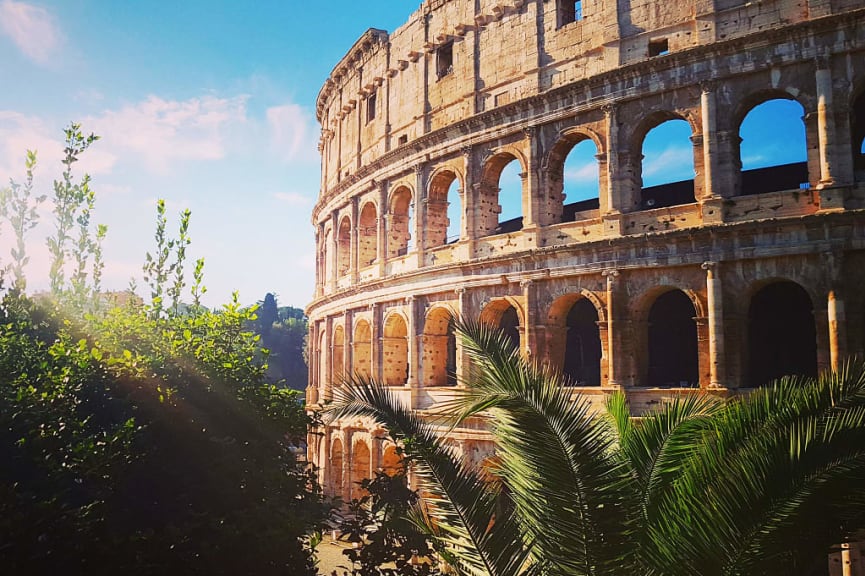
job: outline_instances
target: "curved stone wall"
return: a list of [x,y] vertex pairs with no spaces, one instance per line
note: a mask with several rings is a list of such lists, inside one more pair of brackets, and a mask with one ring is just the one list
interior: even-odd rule
[[[848,0],[683,1],[669,4],[639,0],[506,0],[429,0],[395,33],[369,29],[335,68],[318,97],[317,112],[321,125],[322,185],[313,214],[318,253],[315,297],[310,306],[310,407],[330,399],[341,374],[357,371],[386,381],[412,407],[425,411],[450,398],[466,363],[453,338],[451,318],[461,315],[500,325],[527,356],[564,371],[583,394],[600,403],[609,391],[624,388],[636,410],[646,410],[672,396],[697,390],[722,395],[762,383],[782,372],[812,373],[833,366],[848,354],[865,354],[865,200],[865,3]],[[802,163],[742,171],[740,127],[753,108],[774,98],[796,102],[806,143]],[[363,420],[333,423],[310,439],[310,459],[320,465],[326,489],[350,498],[357,473],[349,462],[356,442],[363,442],[367,473],[384,466],[386,448],[376,427]],[[673,118],[688,122],[694,179],[651,187],[643,186],[643,143],[650,130]],[[597,150],[597,196],[573,202],[564,185],[564,164],[570,152],[586,140]],[[454,446],[479,465],[490,453],[481,420],[454,432]],[[519,162],[520,217],[503,218],[500,176],[511,162]]]

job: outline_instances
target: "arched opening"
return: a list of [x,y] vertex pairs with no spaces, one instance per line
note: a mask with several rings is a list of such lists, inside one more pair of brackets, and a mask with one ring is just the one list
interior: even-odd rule
[[692,129],[688,122],[672,114],[668,113],[657,117],[658,123],[646,133],[641,146],[641,208],[646,209],[659,208],[691,203],[695,202],[694,181],[695,174],[693,145],[691,141]]
[[694,305],[690,298],[681,290],[673,289],[665,292],[656,298],[650,309],[648,317],[648,362],[647,385],[659,387],[679,386],[683,387],[696,386],[699,381],[697,330],[695,319],[696,313]]
[[331,449],[329,472],[330,472],[330,483],[331,495],[334,497],[342,497],[344,488],[343,479],[343,451],[341,439],[334,439]]
[[362,268],[373,264],[377,257],[377,212],[375,204],[371,202],[367,202],[363,207],[360,213],[359,220],[358,251],[358,266]]
[[567,315],[566,324],[565,349],[563,368],[563,374],[576,384],[583,386],[599,386],[601,382],[601,344],[598,324],[598,313],[594,305],[587,298],[580,298],[571,308]]
[[337,275],[341,277],[347,274],[350,268],[351,236],[351,220],[346,216],[341,219],[338,231],[337,242]]
[[516,349],[520,349],[519,317],[516,309],[512,306],[508,306],[502,313],[498,323],[498,327],[506,336],[511,343]]
[[403,256],[408,253],[411,243],[411,226],[414,211],[412,193],[407,187],[401,186],[394,191],[391,197],[390,206],[389,230],[387,235],[388,259]]
[[852,151],[855,176],[855,181],[865,181],[865,90],[861,90],[851,107],[850,119],[851,125]]
[[389,476],[394,476],[400,473],[403,469],[402,459],[396,447],[392,443],[385,448],[382,457],[382,471]]
[[482,236],[519,231],[523,225],[523,189],[522,168],[518,159],[510,153],[500,153],[489,159],[484,167],[478,209],[478,234]]
[[782,98],[774,98],[763,101],[749,110],[739,126],[739,159],[741,170],[741,195],[748,195],[809,187],[805,125],[803,121],[804,111],[798,101]]
[[361,481],[370,477],[370,450],[365,441],[358,439],[353,443],[351,458],[350,483],[350,499],[359,499],[368,493],[358,485]]
[[365,320],[359,320],[356,325],[352,344],[353,358],[352,369],[354,373],[361,377],[369,377],[371,374],[371,331],[369,323]]
[[456,344],[455,325],[453,317],[445,308],[435,308],[428,315],[425,322],[422,340],[422,349],[423,385],[428,386],[451,386],[456,384]]
[[776,281],[762,288],[751,298],[748,315],[748,332],[749,386],[761,386],[785,375],[817,376],[816,330],[811,299],[805,290],[793,281]]
[[597,146],[594,141],[582,134],[576,134],[565,138],[555,145],[551,153],[549,163],[550,194],[552,198],[560,197],[562,205],[559,221],[564,222],[583,220],[595,217],[599,208],[599,185],[600,181]]
[[383,351],[383,377],[385,385],[392,386],[404,385],[408,378],[408,332],[405,320],[398,314],[391,314],[384,323]]
[[460,237],[461,215],[459,188],[459,180],[454,172],[448,170],[437,173],[432,179],[426,206],[425,236],[428,248],[433,248],[457,241]]
[[344,342],[345,338],[344,334],[344,330],[342,326],[337,326],[334,330],[332,352],[332,369],[333,381],[335,385],[339,385],[343,375],[344,369]]
[[479,321],[487,325],[492,326],[502,331],[505,335],[510,343],[518,350],[520,349],[520,329],[519,314],[515,307],[506,299],[498,299],[489,303],[481,312]]

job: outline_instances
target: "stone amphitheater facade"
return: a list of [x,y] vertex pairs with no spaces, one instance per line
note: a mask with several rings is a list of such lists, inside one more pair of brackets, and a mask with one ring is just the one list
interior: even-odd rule
[[[693,390],[726,396],[784,373],[813,374],[865,350],[865,8],[863,0],[679,0],[428,0],[394,33],[370,28],[336,66],[317,97],[322,165],[321,193],[312,215],[318,252],[314,299],[308,308],[310,327],[310,408],[328,401],[343,374],[357,371],[383,380],[408,404],[422,413],[451,398],[466,362],[451,330],[453,317],[475,318],[504,328],[526,356],[564,371],[580,393],[597,403],[613,390],[624,389],[637,413]],[[383,430],[359,418],[330,423],[309,439],[309,459],[318,465],[325,492],[348,499],[358,494],[357,480],[396,465],[396,455]],[[739,128],[750,110],[772,98],[801,104],[806,144],[805,163],[743,172]],[[642,145],[649,130],[670,119],[685,119],[691,132],[694,180],[647,188],[642,185]],[[568,203],[562,168],[570,151],[585,140],[594,144],[599,177],[597,198]],[[469,460],[480,465],[492,450],[481,420],[453,431],[452,444]],[[500,177],[507,163],[520,163],[522,217],[501,222]]]

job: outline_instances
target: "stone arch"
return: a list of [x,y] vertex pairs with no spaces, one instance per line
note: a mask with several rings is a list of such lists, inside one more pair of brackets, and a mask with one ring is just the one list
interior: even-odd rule
[[[732,156],[735,174],[734,186],[736,195],[748,195],[794,189],[809,185],[808,151],[809,129],[804,104],[786,90],[760,90],[746,96],[735,109],[733,120],[736,137],[732,139],[734,148]],[[793,117],[788,116],[780,117],[776,114],[771,115],[775,129],[780,131],[785,129],[794,133],[801,131],[802,144],[801,159],[791,163],[753,162],[754,166],[744,166],[743,148],[747,153],[753,144],[764,144],[767,139],[767,130],[755,130],[751,137],[743,133],[743,128],[749,119],[758,119],[765,111],[764,105],[779,101],[792,102],[799,106],[789,112]]]
[[524,314],[521,306],[511,297],[495,298],[484,306],[479,317],[479,321],[499,329],[503,331],[507,337],[517,350],[521,350],[521,336],[525,322]]
[[[655,110],[647,115],[639,122],[634,130],[630,141],[635,180],[640,191],[640,206],[643,210],[692,203],[696,201],[695,180],[696,166],[703,161],[697,159],[692,140],[700,133],[701,124],[689,111]],[[661,182],[646,187],[648,168],[655,169],[652,161],[644,162],[645,146],[652,132],[664,125],[671,128],[671,123],[685,121],[690,131],[687,143],[676,141],[687,149],[686,156],[691,159],[691,171],[682,180],[670,181],[667,177]],[[660,162],[659,158],[653,162]]]
[[342,442],[339,437],[333,437],[330,450],[330,461],[329,465],[330,485],[330,492],[333,497],[343,497],[344,491],[344,480],[343,476],[344,460],[344,452]]
[[582,292],[567,294],[556,299],[549,308],[547,329],[547,348],[550,365],[556,367],[573,384],[596,386],[601,384],[602,364],[606,345],[605,338],[601,337],[600,323],[604,317],[604,309],[598,298],[587,289]]
[[367,201],[362,207],[359,215],[358,230],[358,266],[361,268],[366,267],[374,263],[377,257],[378,221],[378,215],[376,204],[372,201]]
[[367,491],[362,489],[359,484],[362,480],[370,478],[371,454],[371,450],[366,438],[355,433],[352,437],[352,444],[350,474],[350,499],[360,499],[367,494]]
[[354,333],[352,341],[352,369],[355,374],[361,377],[371,377],[372,355],[372,334],[370,325],[368,321],[364,319],[360,319],[355,323]]
[[332,369],[333,381],[335,385],[339,386],[343,377],[345,354],[345,332],[342,325],[334,326],[332,344]]
[[649,292],[642,300],[639,326],[644,326],[640,340],[641,375],[640,382],[646,385],[656,387],[681,386],[697,386],[699,382],[699,347],[696,320],[702,312],[702,304],[692,291],[684,290],[671,286],[661,286]]
[[396,258],[407,254],[411,240],[411,223],[413,218],[414,202],[414,195],[411,189],[405,185],[398,185],[391,194],[389,202],[389,224],[387,236],[388,258]]
[[456,384],[456,353],[457,341],[455,333],[455,315],[449,307],[438,305],[431,308],[426,315],[421,343],[422,385],[427,386],[451,386]]
[[383,360],[382,367],[384,384],[390,386],[397,386],[406,385],[408,378],[408,326],[404,317],[399,312],[391,312],[385,319],[383,326],[383,342],[382,346]]
[[338,278],[344,276],[350,271],[351,253],[351,220],[348,215],[345,215],[340,219],[338,228],[337,241],[336,269]]
[[394,476],[403,471],[403,460],[395,444],[391,443],[387,443],[383,451],[382,456],[381,471],[390,476]]
[[[510,146],[496,151],[485,160],[483,166],[477,207],[477,216],[478,236],[485,236],[494,234],[517,231],[522,229],[523,221],[522,216],[503,222],[499,220],[502,212],[500,180],[502,173],[508,165],[515,161],[519,163],[521,174],[526,174],[528,163],[522,153],[516,147]],[[521,207],[520,214],[525,215],[525,207],[528,202],[527,196],[529,192],[523,177],[520,197]]]
[[748,348],[747,353],[749,386],[762,386],[783,375],[817,376],[817,337],[813,301],[807,290],[797,282],[785,279],[774,279],[760,282],[751,296],[748,309]]
[[593,144],[596,157],[603,153],[604,147],[602,138],[592,130],[584,128],[570,128],[559,132],[546,158],[543,171],[547,177],[547,193],[553,203],[558,206],[558,213],[553,215],[552,223],[578,220],[577,215],[587,211],[599,209],[600,205],[599,197],[601,186],[600,181],[601,175],[598,169],[597,193],[590,198],[584,198],[567,204],[569,187],[565,185],[567,177],[565,167],[569,157],[576,148],[583,146],[588,142]]
[[[452,227],[451,216],[455,214],[451,204],[456,203],[457,212],[462,219],[461,198],[462,180],[458,172],[448,167],[435,169],[430,178],[429,191],[427,196],[425,220],[424,224],[426,247],[431,248],[442,246],[452,241],[448,231]],[[461,222],[457,222],[458,227]]]

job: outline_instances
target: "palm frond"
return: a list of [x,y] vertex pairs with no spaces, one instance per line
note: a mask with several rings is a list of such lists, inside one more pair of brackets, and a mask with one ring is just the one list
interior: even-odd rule
[[355,376],[348,378],[337,394],[335,402],[325,410],[325,416],[331,420],[355,416],[367,416],[386,426],[394,439],[402,443],[406,454],[414,464],[421,481],[431,516],[435,521],[437,537],[455,559],[459,573],[482,576],[513,576],[521,573],[528,562],[528,550],[519,527],[510,517],[495,516],[499,495],[489,487],[475,471],[465,467],[447,446],[432,426],[399,401],[386,386],[363,377]]
[[461,417],[472,415],[482,410],[489,413],[493,433],[496,438],[500,463],[498,472],[513,499],[517,516],[534,542],[533,553],[537,561],[546,563],[545,570],[550,574],[620,574],[631,558],[632,479],[626,467],[611,452],[613,436],[607,422],[594,416],[584,399],[576,399],[564,388],[561,376],[524,361],[499,332],[482,325],[463,321],[457,323],[457,330],[472,364],[468,386],[471,391],[464,396]]

